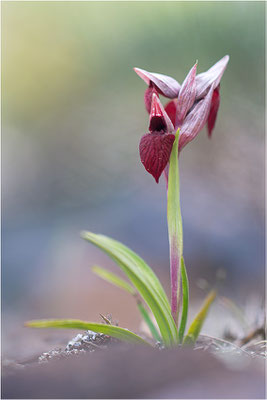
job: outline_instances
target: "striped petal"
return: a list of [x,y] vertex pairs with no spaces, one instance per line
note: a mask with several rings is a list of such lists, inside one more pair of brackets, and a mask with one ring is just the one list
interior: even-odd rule
[[150,72],[147,71],[139,68],[134,68],[135,72],[143,79],[148,86],[151,86],[151,83],[153,83],[160,94],[171,99],[177,97],[180,89],[180,84],[173,78],[166,75]]
[[196,85],[195,78],[196,76],[197,62],[191,69],[188,74],[184,81],[180,90],[177,105],[177,120],[179,125],[181,124],[185,117],[187,113],[193,105],[195,100],[196,94]]
[[205,72],[197,75],[196,78],[196,99],[200,99],[204,97],[208,92],[212,84],[214,84],[214,89],[218,86],[226,68],[229,60],[229,56],[227,55],[226,55],[209,69]]
[[213,84],[205,98],[199,101],[192,109],[185,119],[182,125],[180,130],[179,151],[188,143],[193,140],[202,129],[207,121],[209,114],[211,106],[211,102],[214,88]]

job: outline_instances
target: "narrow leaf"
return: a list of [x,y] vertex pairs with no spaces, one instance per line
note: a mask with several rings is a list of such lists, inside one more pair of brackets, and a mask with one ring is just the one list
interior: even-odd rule
[[[138,299],[136,290],[127,282],[116,275],[101,267],[95,266],[91,270],[98,275],[98,276],[112,284],[129,293],[134,296],[137,301],[137,306],[152,335],[156,341],[161,341],[161,338],[147,311],[144,306],[140,299]],[[106,318],[100,314],[102,318],[106,321]]]
[[92,266],[92,271],[101,278],[114,285],[126,291],[132,295],[136,293],[135,289],[127,282],[111,272],[101,267],[97,266]]
[[139,336],[128,330],[123,328],[112,325],[93,323],[85,321],[77,320],[52,319],[50,320],[33,320],[25,323],[26,327],[39,328],[47,328],[68,329],[91,330],[95,332],[101,333],[118,339],[124,341],[139,344],[144,344],[148,345],[150,344]]
[[137,302],[137,305],[140,312],[150,331],[153,337],[156,341],[161,342],[162,340],[157,329],[151,319],[148,312],[147,311],[142,303],[143,302]]
[[182,288],[182,295],[183,301],[182,308],[182,312],[179,330],[179,343],[182,343],[187,320],[188,312],[188,307],[189,289],[188,280],[184,259],[182,256],[181,263],[181,268]]
[[178,339],[178,332],[171,315],[170,308],[167,297],[158,279],[148,265],[135,253],[119,242],[109,238],[103,235],[99,235],[88,232],[83,232],[82,237],[98,247],[111,257],[124,272],[148,305],[154,315],[161,333],[163,342],[167,346],[171,346],[177,343]]
[[174,320],[177,324],[178,318],[178,305],[180,289],[180,264],[183,251],[183,236],[182,221],[180,205],[179,169],[178,162],[179,129],[178,131],[173,146],[170,158],[168,183],[167,206],[168,234],[169,232],[170,262],[171,284],[171,309]]
[[214,301],[217,295],[216,291],[212,290],[208,295],[205,300],[201,309],[193,321],[184,340],[183,344],[194,344],[197,339],[208,313],[210,307]]

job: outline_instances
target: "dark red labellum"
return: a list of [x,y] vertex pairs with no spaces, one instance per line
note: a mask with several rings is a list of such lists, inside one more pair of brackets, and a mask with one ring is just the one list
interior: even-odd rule
[[158,184],[159,179],[169,160],[174,140],[175,140],[175,135],[171,134],[167,134],[163,131],[158,132],[154,132],[146,134],[142,137],[140,142],[139,147],[141,161],[145,168],[155,179]]

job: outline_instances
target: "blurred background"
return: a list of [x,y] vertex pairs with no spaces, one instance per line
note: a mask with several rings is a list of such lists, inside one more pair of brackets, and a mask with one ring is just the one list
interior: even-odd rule
[[[48,348],[35,341],[48,334],[23,328],[23,322],[31,318],[68,317],[99,321],[99,313],[110,314],[124,327],[138,329],[140,318],[133,299],[94,276],[89,268],[95,264],[117,271],[113,263],[97,249],[79,238],[80,230],[87,230],[108,235],[121,241],[140,254],[157,273],[169,294],[168,245],[166,214],[166,196],[164,178],[158,186],[140,163],[138,149],[139,138],[148,130],[148,119],[143,102],[145,84],[133,71],[134,66],[173,76],[181,83],[197,58],[199,72],[203,72],[226,54],[230,54],[230,61],[221,83],[221,105],[213,138],[209,140],[204,130],[182,153],[180,160],[182,209],[184,226],[185,257],[190,281],[191,302],[198,307],[205,294],[197,285],[199,278],[215,285],[217,272],[223,270],[227,277],[220,291],[243,307],[256,296],[263,297],[264,285],[264,2],[2,2],[2,285],[3,351],[8,356],[27,355],[26,338],[32,337],[31,351]],[[224,325],[227,312],[218,307],[216,324]]]

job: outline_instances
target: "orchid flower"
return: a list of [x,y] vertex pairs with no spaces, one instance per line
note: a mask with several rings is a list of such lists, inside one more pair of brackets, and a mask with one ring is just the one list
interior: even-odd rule
[[[142,137],[139,146],[141,160],[146,169],[155,179],[157,183],[160,176],[168,163],[174,138],[170,136],[180,129],[179,140],[179,154],[183,147],[194,139],[207,123],[208,132],[208,136],[211,137],[215,124],[220,103],[220,97],[219,90],[220,82],[229,60],[229,56],[227,55],[205,72],[197,75],[196,76],[197,62],[190,70],[182,85],[181,85],[174,79],[165,75],[150,72],[137,68],[133,70],[145,81],[148,86],[146,90],[144,99],[146,108],[150,114],[149,125],[149,133]],[[158,98],[159,94],[172,99],[164,109]]]

